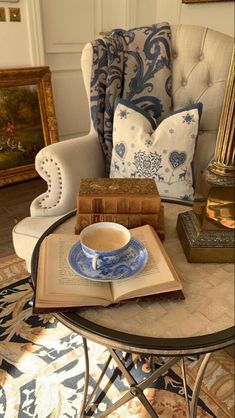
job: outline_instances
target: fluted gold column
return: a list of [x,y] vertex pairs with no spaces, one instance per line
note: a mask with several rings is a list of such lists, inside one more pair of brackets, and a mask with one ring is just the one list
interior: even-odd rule
[[235,85],[234,81],[235,77],[234,68],[234,50],[230,67],[224,100],[223,105],[223,110],[221,116],[218,132],[214,159],[210,168],[210,171],[220,175],[229,176],[234,176],[235,162],[235,141],[234,137],[235,125],[235,121],[234,114],[235,110],[234,105],[235,89]]
[[234,262],[234,244],[235,212],[234,208],[235,164],[235,150],[234,133],[235,129],[234,114],[234,97],[235,93],[234,82],[234,50],[233,52],[223,104],[217,138],[214,157],[209,166],[202,174],[196,190],[193,210],[179,215],[177,222],[177,230],[188,261],[195,262]]

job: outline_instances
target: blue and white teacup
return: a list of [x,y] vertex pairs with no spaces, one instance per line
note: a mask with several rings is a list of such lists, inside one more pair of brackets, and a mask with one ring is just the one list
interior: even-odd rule
[[127,248],[129,244],[131,237],[130,231],[122,225],[117,223],[111,222],[97,222],[99,223],[92,224],[83,229],[80,234],[80,241],[82,249],[86,256],[92,259],[92,269],[97,270],[112,266],[118,263],[123,253]]

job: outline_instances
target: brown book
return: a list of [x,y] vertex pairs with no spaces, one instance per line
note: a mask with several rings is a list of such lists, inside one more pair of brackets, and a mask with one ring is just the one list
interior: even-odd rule
[[148,213],[152,214],[160,212],[161,201],[157,187],[154,179],[122,179],[100,178],[87,178],[85,179],[81,179],[79,193],[77,199],[77,208],[79,213],[105,213],[110,214],[114,213],[125,214],[129,213],[140,214]]
[[169,258],[158,236],[153,228],[149,225],[145,225],[131,230],[132,236],[136,238],[144,244],[148,252],[148,260],[142,271],[131,277],[111,282],[102,282],[90,280],[79,275],[72,270],[67,260],[68,254],[71,248],[78,240],[78,236],[74,235],[58,234],[52,234],[47,236],[43,241],[40,248],[36,286],[34,298],[34,312],[61,311],[71,309],[76,309],[83,306],[107,306],[115,304],[123,303],[131,299],[140,299],[154,295],[164,295],[170,299],[175,298],[183,298],[182,285],[180,279]]
[[79,234],[84,228],[91,224],[99,222],[115,222],[120,224],[124,226],[129,229],[137,227],[144,225],[149,225],[153,227],[157,232],[161,240],[165,239],[164,238],[164,208],[165,207],[161,206],[159,213],[152,214],[148,213],[140,214],[142,213],[132,214],[122,214],[117,213],[113,214],[99,213],[81,213],[77,212],[75,230],[75,234]]

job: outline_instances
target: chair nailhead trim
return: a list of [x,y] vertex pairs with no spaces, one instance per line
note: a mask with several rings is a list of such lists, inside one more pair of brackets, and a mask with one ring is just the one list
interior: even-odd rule
[[[54,161],[52,157],[49,158],[51,159],[46,158],[40,163],[40,167],[42,171],[46,174],[47,178],[47,182],[48,186],[47,193],[38,203],[39,207],[43,208],[44,209],[52,209],[50,208],[55,207],[60,203],[62,192],[62,176],[60,168],[58,165],[58,163]],[[54,162],[54,163],[56,167],[58,175],[59,190],[58,192],[57,199],[56,203],[50,206],[43,205],[43,201],[44,203],[49,197],[50,199],[51,188],[52,182],[51,177],[52,177],[44,167],[46,162],[50,162]]]

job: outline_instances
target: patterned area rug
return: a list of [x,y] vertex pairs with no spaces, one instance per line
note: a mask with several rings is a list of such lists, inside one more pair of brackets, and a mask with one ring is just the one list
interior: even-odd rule
[[[24,262],[16,256],[10,256],[0,259],[0,412],[0,418],[65,418],[79,418],[79,411],[83,394],[84,360],[81,338],[58,322],[52,315],[32,315],[32,291],[27,281],[27,275]],[[232,358],[223,350],[213,354],[208,367],[200,394],[200,398],[197,414],[197,418],[234,418],[234,363]],[[147,396],[160,418],[182,418],[186,417],[183,386],[181,378],[180,368],[177,364],[149,388],[145,392]],[[127,382],[119,374],[112,363],[106,374],[102,387],[98,395],[100,403],[89,412],[90,416],[95,417],[120,397],[120,393],[125,392],[128,387]],[[108,355],[101,346],[94,343],[89,343],[91,363],[91,376],[89,384],[89,391],[91,391]],[[147,418],[148,414],[136,398],[109,415],[110,418]],[[127,360],[136,380],[148,375],[149,370],[146,361],[140,361],[134,364],[130,355]],[[188,385],[192,387],[201,359],[197,361],[187,361]]]

